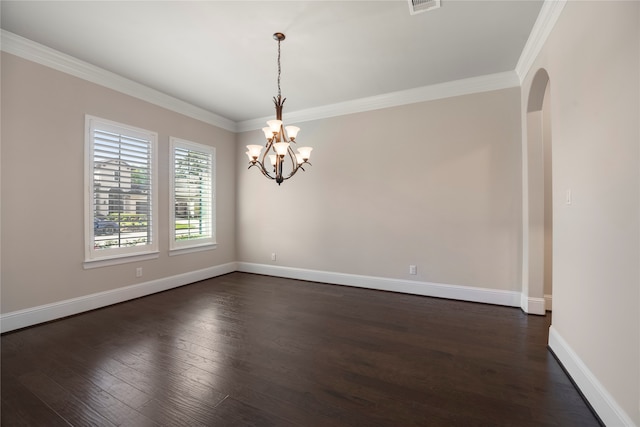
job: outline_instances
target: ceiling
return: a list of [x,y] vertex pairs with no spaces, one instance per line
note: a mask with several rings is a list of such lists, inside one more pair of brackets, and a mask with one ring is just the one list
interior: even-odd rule
[[309,109],[458,80],[514,70],[542,6],[542,0],[441,0],[441,8],[414,15],[410,14],[407,0],[243,1],[3,1],[1,5],[1,25],[3,29],[127,78],[235,122],[240,122],[274,115],[272,97],[277,95],[277,43],[272,37],[273,32],[284,32],[287,38],[282,43],[282,95],[287,98],[284,112]]

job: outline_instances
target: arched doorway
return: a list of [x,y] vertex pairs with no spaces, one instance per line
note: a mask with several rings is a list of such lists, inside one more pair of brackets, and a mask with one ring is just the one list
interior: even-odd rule
[[544,315],[546,311],[551,309],[552,293],[552,211],[552,177],[550,93],[550,81],[546,70],[540,68],[534,77],[529,93],[526,118],[526,137],[523,182],[523,289],[522,309],[527,313]]

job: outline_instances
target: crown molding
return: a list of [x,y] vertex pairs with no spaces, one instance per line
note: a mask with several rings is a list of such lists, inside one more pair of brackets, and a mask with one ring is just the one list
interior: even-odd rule
[[568,0],[544,0],[542,7],[519,59],[515,69],[519,79],[521,85],[525,78],[555,25]]
[[[369,97],[308,109],[291,112],[287,113],[287,123],[297,123],[392,107],[476,93],[491,91],[520,86],[520,81],[515,71],[508,71],[499,73],[448,82]],[[238,122],[236,131],[241,132],[261,129],[266,121],[272,119],[272,116]]]
[[[2,29],[0,50],[140,99],[170,110],[232,132],[250,131],[262,128],[266,120],[271,120],[271,116],[237,122],[228,119],[108,71]],[[297,123],[417,103],[520,86],[522,81],[522,74],[512,70],[493,74],[458,80],[327,105],[287,113],[287,123]],[[541,19],[544,10],[557,10],[556,6],[545,6],[550,3],[563,3],[567,0],[546,1],[533,29],[538,28],[539,21],[550,22],[550,19]],[[529,37],[526,48],[531,44],[533,37]],[[524,52],[518,64],[523,62]]]
[[221,128],[229,131],[236,132],[236,126],[235,122],[143,85],[63,53],[2,29],[0,47],[2,51],[15,55],[28,60],[120,92],[184,115]]

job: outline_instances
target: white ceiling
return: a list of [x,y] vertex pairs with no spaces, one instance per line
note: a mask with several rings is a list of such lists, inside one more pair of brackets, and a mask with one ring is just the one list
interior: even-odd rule
[[284,112],[303,110],[452,81],[514,70],[541,8],[543,0],[471,0],[442,0],[440,9],[410,16],[407,0],[295,1],[68,1],[3,1],[1,5],[1,25],[3,29],[97,66],[236,122],[274,115],[272,97],[277,94],[277,42],[271,37],[274,32],[283,32],[288,37],[282,43],[282,95],[287,98]]

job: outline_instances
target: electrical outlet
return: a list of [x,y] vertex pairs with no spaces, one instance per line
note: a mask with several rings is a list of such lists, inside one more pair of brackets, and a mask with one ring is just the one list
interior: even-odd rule
[[142,267],[137,267],[136,270],[136,277],[142,277],[143,273],[143,271]]
[[271,255],[271,259],[272,261],[276,261],[277,257],[275,252],[274,251]]
[[410,265],[409,268],[409,274],[412,275],[416,275],[417,273],[417,266],[415,265]]

